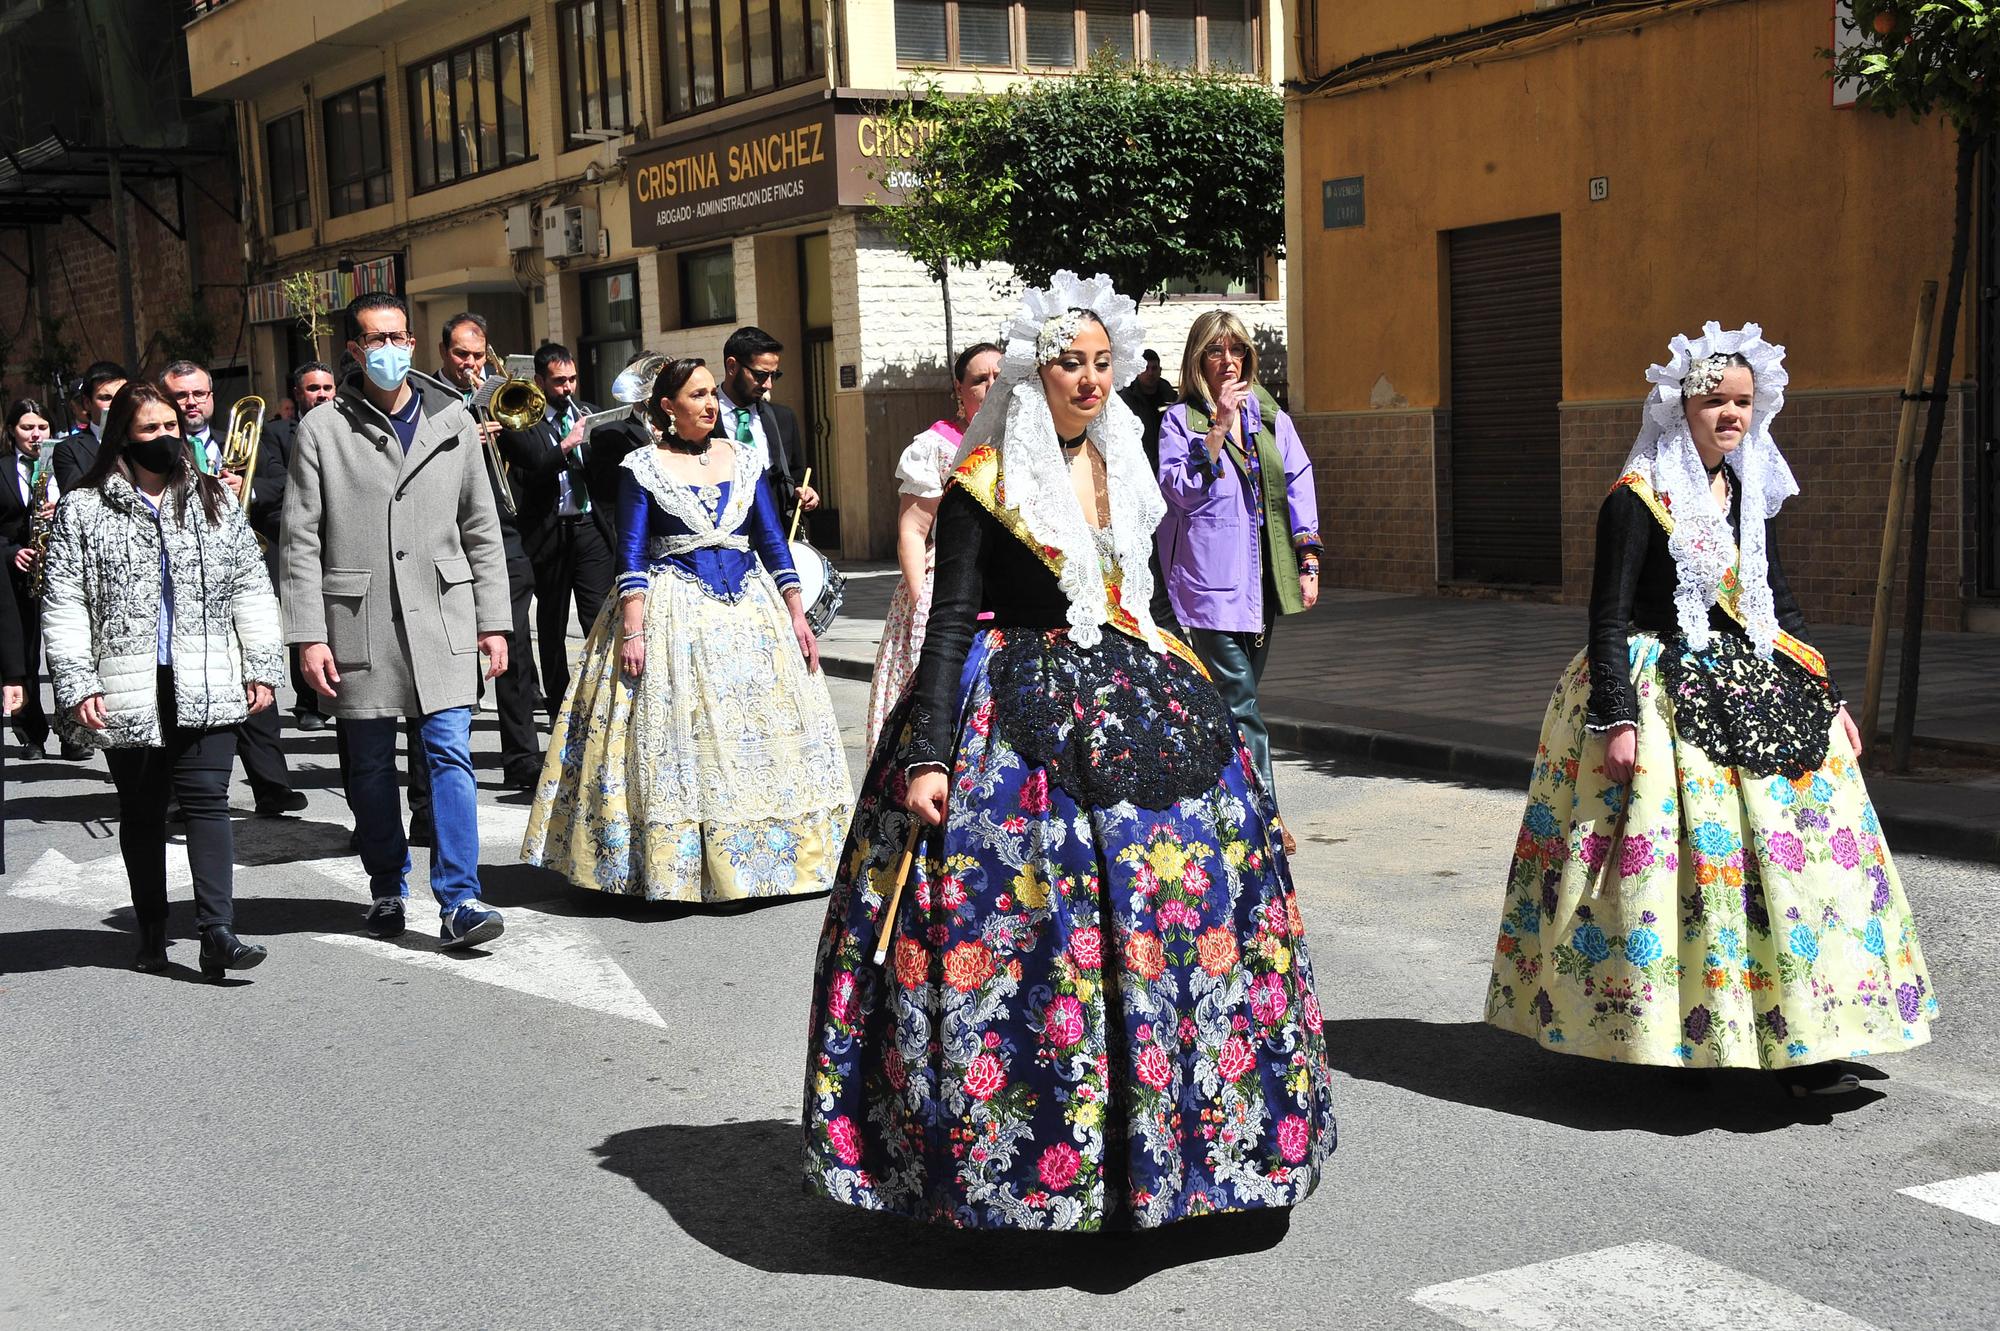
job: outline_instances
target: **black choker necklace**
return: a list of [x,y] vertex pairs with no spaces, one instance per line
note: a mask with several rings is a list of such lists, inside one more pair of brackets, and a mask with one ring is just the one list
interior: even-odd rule
[[1707,475],[1712,479],[1724,470],[1726,466],[1726,458],[1720,459],[1712,468],[1704,464],[1704,469]]
[[1072,439],[1059,437],[1059,445],[1067,453],[1074,452],[1082,448],[1087,439],[1087,430]]
[[671,430],[662,433],[662,442],[672,451],[697,458],[701,466],[706,467],[709,463],[709,454],[713,446],[712,438],[707,438],[694,442],[684,440]]

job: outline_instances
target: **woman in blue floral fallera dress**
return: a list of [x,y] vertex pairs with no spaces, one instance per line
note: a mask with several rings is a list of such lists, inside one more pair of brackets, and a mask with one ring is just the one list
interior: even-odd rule
[[[1190,652],[1151,624],[1148,548],[1164,506],[1142,450],[1140,425],[1113,391],[1137,372],[1142,343],[1131,300],[1063,273],[1052,290],[1030,293],[1012,327],[999,381],[974,421],[938,513],[936,590],[922,661],[866,776],[836,880],[818,955],[805,1093],[806,1185],[833,1200],[959,1227],[1076,1230],[1157,1226],[1202,1214],[1292,1206],[1311,1192],[1336,1141],[1321,1013],[1269,792],[1257,781],[1228,711]],[[898,863],[913,829],[922,838],[899,909],[890,914]]]
[[1651,367],[1645,426],[1599,515],[1590,644],[1568,667],[1549,705],[1500,922],[1486,1020],[1568,1054],[1660,1066],[1770,1068],[1795,1096],[1841,1094],[1859,1082],[1838,1060],[1877,1056],[1925,1043],[1938,1009],[1907,901],[1857,763],[1860,737],[1826,671],[1768,541],[1767,522],[1798,487],[1768,431],[1784,400],[1783,353],[1753,324],[1729,333],[1710,323],[1700,339],[1673,338],[1669,363]]

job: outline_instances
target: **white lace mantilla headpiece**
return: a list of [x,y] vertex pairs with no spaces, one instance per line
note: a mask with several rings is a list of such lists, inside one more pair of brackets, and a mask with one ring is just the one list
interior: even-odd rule
[[957,462],[985,443],[997,446],[1005,503],[1017,511],[1034,540],[1062,554],[1061,588],[1067,598],[1071,640],[1083,648],[1098,645],[1110,613],[1096,542],[1074,496],[1052,415],[1037,372],[1072,343],[1089,315],[1105,328],[1113,357],[1113,391],[1087,431],[1105,462],[1110,503],[1112,544],[1121,570],[1123,600],[1152,650],[1166,650],[1148,611],[1153,592],[1150,562],[1154,532],[1165,513],[1165,502],[1143,451],[1143,426],[1116,391],[1132,382],[1142,367],[1144,334],[1133,299],[1117,293],[1104,274],[1085,280],[1066,270],[1055,273],[1048,288],[1028,291],[1002,333],[1003,355],[997,379],[963,437]]
[[[1670,343],[1670,360],[1649,367],[1646,378],[1654,385],[1645,403],[1645,420],[1625,464],[1625,472],[1637,472],[1667,503],[1676,524],[1668,543],[1677,567],[1676,609],[1679,626],[1691,648],[1704,650],[1710,643],[1709,613],[1734,562],[1741,582],[1740,606],[1756,653],[1769,659],[1778,630],[1768,578],[1765,524],[1799,486],[1770,433],[1770,424],[1783,407],[1787,382],[1783,347],[1766,342],[1757,323],[1727,332],[1710,320],[1697,340],[1677,334]],[[1716,503],[1685,417],[1684,400],[1713,390],[1736,354],[1748,361],[1754,382],[1751,424],[1738,448],[1725,457],[1741,492],[1742,536],[1740,552],[1730,532],[1726,513]]]

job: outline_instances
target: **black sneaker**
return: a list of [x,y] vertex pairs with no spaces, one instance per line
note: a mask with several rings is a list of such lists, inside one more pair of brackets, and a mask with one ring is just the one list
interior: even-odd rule
[[325,716],[315,711],[300,711],[294,713],[294,724],[297,729],[308,732],[318,731],[327,728],[329,721]]
[[379,939],[390,939],[400,936],[406,929],[405,901],[401,896],[375,898],[364,916],[363,927],[373,936]]
[[303,792],[292,790],[283,790],[260,796],[255,801],[255,815],[262,817],[276,817],[305,810],[309,799]]

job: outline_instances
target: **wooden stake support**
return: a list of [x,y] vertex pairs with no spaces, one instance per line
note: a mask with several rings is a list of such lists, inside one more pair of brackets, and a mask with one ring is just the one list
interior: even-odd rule
[[1895,440],[1871,626],[1860,733],[1864,747],[1872,745],[1877,733],[1889,622],[1893,608],[1895,579],[1904,525],[1919,413],[1938,296],[1938,282],[1926,280],[1921,289],[1911,346],[1908,372]]

